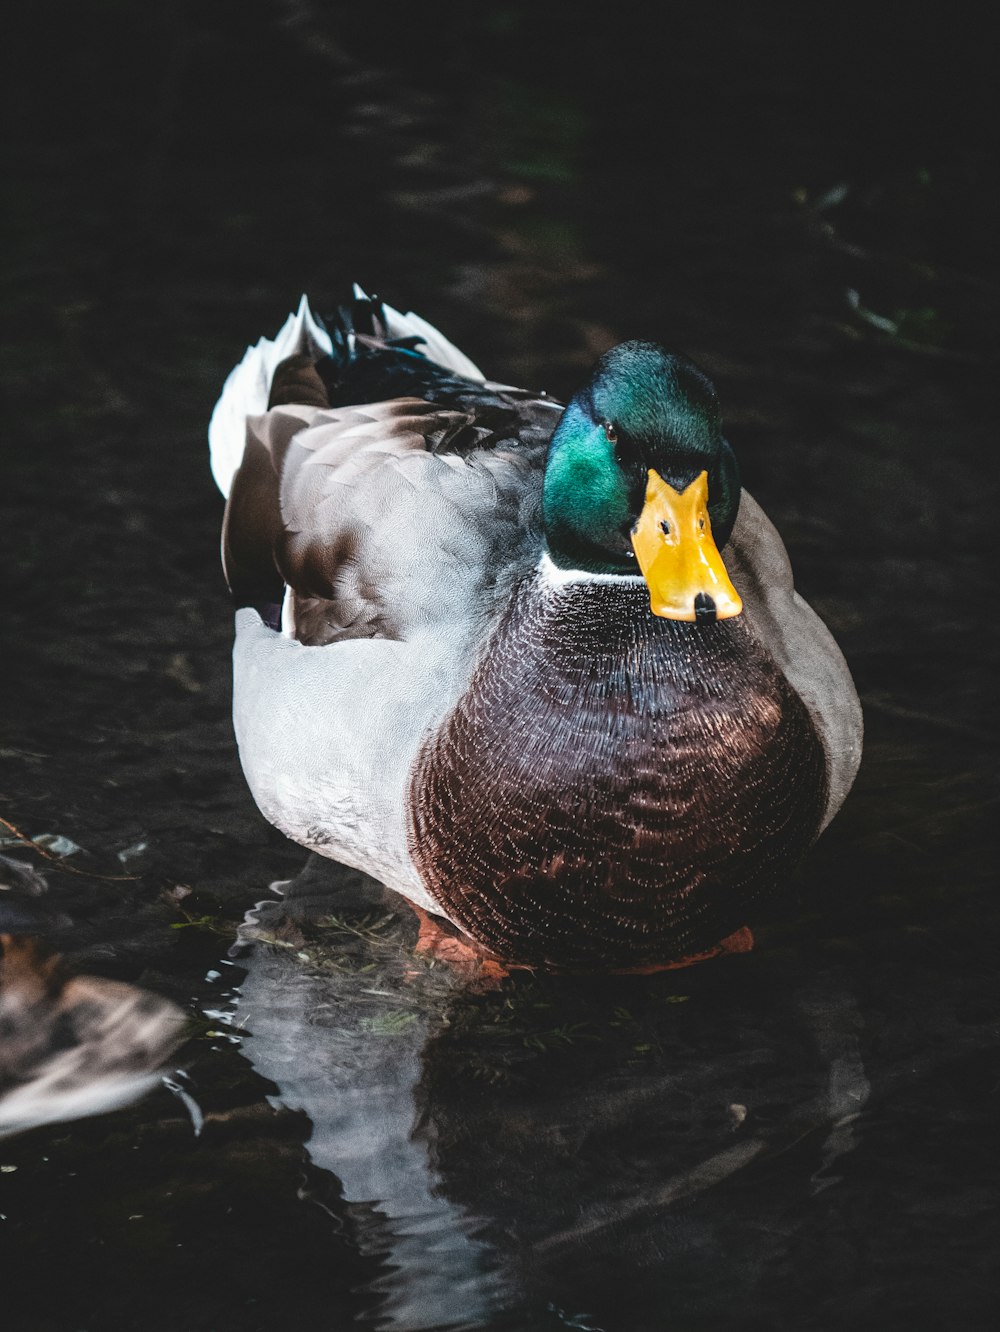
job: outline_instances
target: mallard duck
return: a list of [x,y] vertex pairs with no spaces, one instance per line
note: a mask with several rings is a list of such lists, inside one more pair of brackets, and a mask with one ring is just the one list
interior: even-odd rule
[[795,592],[787,554],[775,529],[742,485],[711,382],[693,363],[648,341],[625,342],[606,353],[570,403],[490,381],[429,323],[355,290],[355,300],[323,323],[304,299],[274,340],[260,339],[228,377],[209,428],[214,476],[226,496],[222,559],[236,609],[234,721],[244,773],[263,815],[301,845],[369,873],[494,959],[539,968],[624,971],[675,965],[734,946],[758,905],[773,895],[844,801],[860,760],[862,725],[857,694],[843,657],[823,622]]
[[[58,956],[49,955],[35,938],[4,932],[0,934],[0,1138],[47,1123],[100,1114],[128,1105],[161,1083],[161,1065],[183,1039],[185,1015],[165,998],[122,982],[84,975],[68,976]],[[0,902],[0,931],[22,926]]]

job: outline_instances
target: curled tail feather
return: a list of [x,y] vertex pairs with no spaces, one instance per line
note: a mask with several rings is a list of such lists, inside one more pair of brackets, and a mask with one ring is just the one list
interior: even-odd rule
[[[304,371],[319,359],[351,360],[355,349],[353,323],[349,311],[342,311],[332,331],[313,312],[304,294],[295,313],[291,313],[274,339],[261,337],[254,346],[248,346],[243,358],[228,376],[211,417],[208,433],[213,476],[222,494],[228,498],[234,476],[245,454],[247,417],[263,414],[271,405],[275,376],[280,366],[291,358],[297,358],[296,371]],[[470,380],[481,382],[486,378],[475,364],[429,323],[412,312],[404,314],[368,295],[355,283],[354,300],[369,303],[386,340],[416,340],[427,359]]]

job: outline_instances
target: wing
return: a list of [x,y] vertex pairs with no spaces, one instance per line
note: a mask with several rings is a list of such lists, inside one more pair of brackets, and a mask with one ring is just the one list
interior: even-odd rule
[[824,828],[843,803],[857,773],[862,751],[863,721],[860,704],[850,671],[840,650],[826,625],[794,588],[792,572],[787,552],[777,531],[755,500],[744,490],[734,531],[723,552],[726,566],[744,602],[744,612],[809,710],[826,752],[829,782],[829,795],[823,823]]
[[561,412],[558,403],[497,385],[459,381],[442,385],[438,402],[414,396],[344,406],[317,406],[319,374],[311,365],[290,365],[275,375],[271,410],[248,420],[244,459],[233,481],[224,524],[223,554],[227,577],[238,606],[253,605],[274,623],[273,606],[283,601],[282,624],[287,633],[309,646],[362,637],[408,639],[445,621],[452,629],[465,623],[472,639],[484,631],[515,580],[535,565],[541,549],[540,500],[546,445]]

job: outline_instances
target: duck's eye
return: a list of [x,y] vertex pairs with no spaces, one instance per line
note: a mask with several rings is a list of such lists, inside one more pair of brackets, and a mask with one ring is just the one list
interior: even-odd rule
[[603,424],[604,431],[608,440],[613,443],[617,442],[618,436],[617,431],[614,426],[610,421],[605,421]]
[[700,515],[698,521],[699,529],[704,531],[705,527],[705,519],[704,515]]
[[664,535],[669,536],[670,532],[670,525],[668,521],[664,520],[659,524]]

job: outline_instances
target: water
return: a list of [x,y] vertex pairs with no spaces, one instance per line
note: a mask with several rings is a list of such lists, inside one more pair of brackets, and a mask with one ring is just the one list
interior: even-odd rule
[[[4,539],[3,815],[32,837],[57,833],[82,848],[66,861],[99,879],[6,847],[45,876],[47,892],[17,895],[19,919],[82,974],[153,990],[197,1018],[163,1085],[131,1110],[39,1128],[0,1144],[0,1240],[7,1320],[26,1329],[434,1328],[799,1329],[992,1327],[996,1296],[997,935],[994,766],[997,652],[986,545],[995,528],[996,194],[985,44],[940,13],[899,33],[877,7],[860,24],[831,12],[817,32],[797,10],[671,12],[667,43],[630,22],[596,33],[555,5],[379,11],[301,3],[128,6],[34,5],[10,77],[6,268]],[[614,339],[653,335],[688,352],[715,378],[745,478],[786,537],[800,588],[837,632],[866,704],[866,756],[856,790],[750,954],[667,976],[586,981],[523,976],[480,996],[412,962],[413,925],[369,885],[325,879],[341,905],[300,896],[304,931],[233,960],[227,952],[245,910],[299,870],[304,855],[266,828],[245,794],[228,723],[229,612],[216,560],[221,503],[209,479],[203,430],[221,381],[247,341],[276,328],[302,289],[334,300],[352,278],[433,320],[492,375],[565,394]]]

